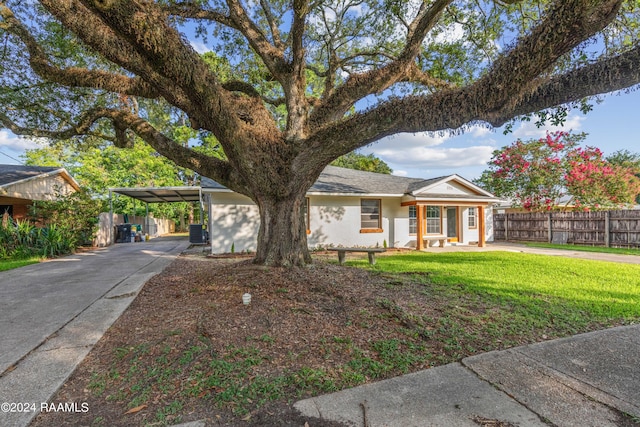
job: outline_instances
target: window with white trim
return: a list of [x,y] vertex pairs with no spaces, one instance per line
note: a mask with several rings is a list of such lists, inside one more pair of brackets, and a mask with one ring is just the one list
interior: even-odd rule
[[409,234],[417,234],[417,206],[413,205],[409,207]]
[[381,229],[381,199],[361,199],[361,229]]
[[477,208],[475,207],[470,207],[468,210],[468,227],[471,228],[477,228]]
[[426,230],[427,234],[441,234],[442,230],[441,213],[441,206],[426,206]]

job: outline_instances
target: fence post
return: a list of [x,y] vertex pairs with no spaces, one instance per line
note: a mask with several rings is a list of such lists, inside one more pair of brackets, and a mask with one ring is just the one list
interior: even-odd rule
[[548,225],[548,243],[552,243],[552,232],[553,234],[552,225],[552,212],[549,212]]
[[605,247],[609,247],[611,246],[610,235],[610,211],[606,211],[605,218],[605,227],[604,239]]
[[505,211],[504,224],[504,240],[507,241],[508,241],[508,218],[509,214],[506,212]]

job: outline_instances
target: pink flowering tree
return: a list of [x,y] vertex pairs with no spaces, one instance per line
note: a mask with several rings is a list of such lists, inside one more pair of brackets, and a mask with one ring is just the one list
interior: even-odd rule
[[586,210],[622,207],[633,202],[640,189],[640,182],[631,168],[613,164],[604,159],[602,151],[594,147],[583,148],[579,145],[587,135],[562,132],[548,133],[545,138],[526,141],[518,140],[512,144],[494,152],[488,168],[476,182],[500,197],[512,199],[514,207],[521,207],[529,211],[547,211],[561,209],[569,205]]

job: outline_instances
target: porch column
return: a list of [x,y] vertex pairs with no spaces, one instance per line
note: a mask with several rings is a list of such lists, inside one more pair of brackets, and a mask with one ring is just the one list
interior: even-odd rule
[[485,211],[484,206],[478,206],[478,219],[479,223],[478,230],[478,247],[485,247]]
[[423,206],[419,205],[416,205],[416,219],[417,223],[416,224],[416,250],[420,250],[424,249],[423,230]]

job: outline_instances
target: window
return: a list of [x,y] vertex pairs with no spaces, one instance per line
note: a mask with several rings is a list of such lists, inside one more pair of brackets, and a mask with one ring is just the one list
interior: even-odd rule
[[426,212],[427,234],[441,234],[441,210],[439,206],[426,206]]
[[361,199],[361,229],[369,231],[381,231],[381,200],[377,199]]
[[471,228],[477,228],[477,208],[471,206],[468,210],[468,227]]
[[409,206],[409,234],[417,234],[417,208],[414,204],[414,206]]

